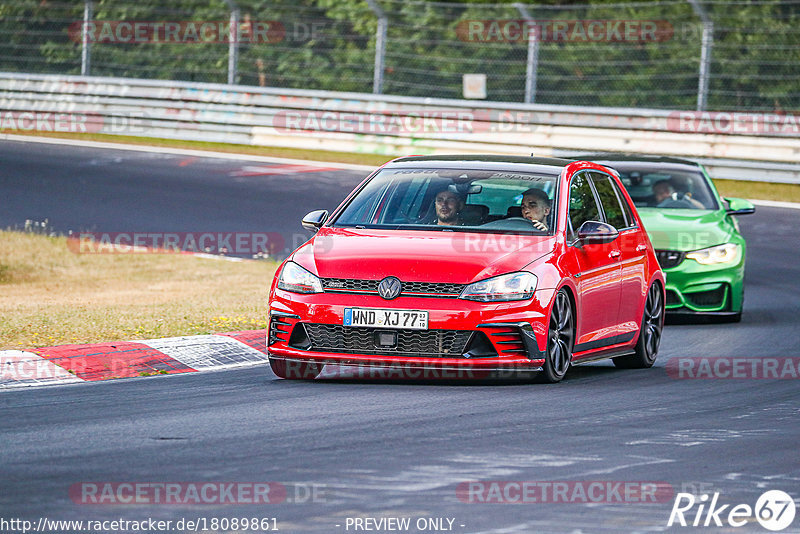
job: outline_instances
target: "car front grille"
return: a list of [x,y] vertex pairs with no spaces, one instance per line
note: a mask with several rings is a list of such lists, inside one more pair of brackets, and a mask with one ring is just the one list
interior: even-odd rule
[[[417,330],[401,329],[393,330],[343,326],[330,324],[317,324],[303,323],[295,328],[304,327],[310,342],[308,350],[322,352],[392,355],[403,355],[433,357],[461,357],[473,332],[468,330]],[[378,332],[396,332],[397,342],[394,347],[379,346],[376,341],[376,334]]]
[[710,291],[706,291],[690,293],[684,293],[684,298],[697,307],[704,307],[709,308],[722,306],[724,302],[726,294],[726,286],[723,285],[718,288]]
[[666,305],[669,306],[680,305],[681,303],[680,297],[678,295],[674,290],[669,290],[669,288],[666,292]]
[[[449,297],[458,297],[465,286],[460,284],[422,282],[415,282],[401,281],[402,285],[401,296],[426,296]],[[322,285],[324,290],[330,292],[334,292],[368,294],[378,294],[378,285],[381,280],[345,279],[339,278],[322,278]]]
[[659,263],[662,269],[666,269],[676,267],[684,260],[685,256],[684,252],[668,250],[656,250],[656,255]]

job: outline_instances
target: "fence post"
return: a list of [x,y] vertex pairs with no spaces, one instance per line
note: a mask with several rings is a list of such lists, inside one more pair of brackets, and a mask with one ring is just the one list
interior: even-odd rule
[[383,90],[383,79],[385,56],[385,46],[388,24],[388,19],[382,8],[377,4],[375,0],[366,0],[369,6],[378,19],[377,24],[375,58],[374,63],[373,94],[382,94]]
[[688,0],[696,14],[700,17],[703,25],[703,29],[699,73],[697,107],[697,111],[704,111],[707,105],[708,89],[710,74],[710,70],[711,56],[713,44],[713,22],[709,17],[707,13],[697,0]]
[[236,84],[238,58],[240,11],[234,0],[224,0],[230,10],[230,19],[228,61],[228,65],[227,84]]
[[526,76],[524,103],[534,103],[535,97],[537,86],[538,67],[539,45],[539,32],[536,30],[535,21],[530,15],[526,7],[521,3],[515,3],[514,5],[528,25],[527,43]]
[[90,75],[91,51],[91,43],[89,37],[88,26],[93,17],[92,8],[92,0],[84,0],[84,8],[82,32],[81,69],[81,75],[86,76]]

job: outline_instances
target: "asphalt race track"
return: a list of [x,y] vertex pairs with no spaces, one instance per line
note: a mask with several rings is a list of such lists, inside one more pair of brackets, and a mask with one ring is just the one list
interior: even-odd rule
[[270,232],[278,232],[283,236],[288,253],[311,235],[299,225],[300,218],[313,209],[333,209],[366,176],[366,172],[322,170],[305,174],[286,174],[286,166],[281,165],[122,150],[104,150],[45,144],[2,141],[0,145],[0,191],[3,204],[0,213],[0,228],[23,226],[26,220],[41,221],[48,219],[50,227],[59,232]]
[[[668,325],[656,366],[649,370],[617,370],[607,361],[572,369],[561,385],[539,385],[517,380],[472,383],[328,378],[306,383],[277,380],[267,367],[9,391],[0,394],[0,510],[4,518],[75,520],[125,519],[276,518],[280,532],[355,532],[352,518],[411,517],[411,533],[420,518],[445,518],[439,531],[471,533],[708,531],[713,532],[768,532],[752,518],[742,527],[666,528],[676,492],[718,495],[720,506],[744,504],[753,507],[761,494],[774,488],[800,498],[800,381],[796,379],[680,379],[667,372],[670,360],[688,357],[769,358],[800,357],[800,272],[796,251],[800,210],[758,207],[757,214],[740,219],[748,244],[745,316],[741,324]],[[231,175],[250,163],[142,153],[5,142],[0,143],[0,228],[48,218],[56,229],[183,231],[206,230],[270,231],[301,235],[298,219],[313,208],[333,208],[364,174],[340,171],[237,177]],[[287,499],[274,504],[75,504],[69,489],[83,482],[281,483]],[[663,482],[671,493],[653,503],[609,495],[605,502],[587,503],[571,492],[566,499],[510,504],[471,502],[456,490],[471,481],[569,482],[572,488],[593,483]],[[799,517],[783,532],[800,532]],[[694,520],[698,506],[685,513],[688,523]]]

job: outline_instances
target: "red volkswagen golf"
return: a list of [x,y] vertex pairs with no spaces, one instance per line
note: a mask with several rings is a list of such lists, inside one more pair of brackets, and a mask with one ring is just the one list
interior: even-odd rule
[[[485,156],[404,157],[387,163],[363,181],[329,217],[327,211],[312,211],[303,220],[303,226],[317,233],[280,265],[271,287],[267,343],[271,367],[279,378],[314,379],[326,365],[403,369],[402,377],[465,376],[459,372],[534,370],[546,382],[559,382],[573,365],[610,357],[618,367],[652,367],[657,355],[664,319],[664,277],[634,206],[616,177],[600,164],[543,158]],[[454,374],[427,375],[431,369]]]

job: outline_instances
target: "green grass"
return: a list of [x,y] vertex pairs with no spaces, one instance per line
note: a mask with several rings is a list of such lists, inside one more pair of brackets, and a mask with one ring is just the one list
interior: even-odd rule
[[771,183],[720,179],[714,179],[715,186],[723,197],[732,197],[752,199],[792,202],[800,203],[800,185],[794,184]]
[[75,254],[68,249],[66,238],[0,230],[0,349],[26,349],[63,344],[129,340],[259,329],[267,327],[267,292],[277,264],[266,260],[235,262],[178,254]]

